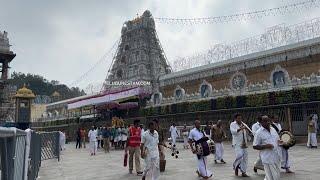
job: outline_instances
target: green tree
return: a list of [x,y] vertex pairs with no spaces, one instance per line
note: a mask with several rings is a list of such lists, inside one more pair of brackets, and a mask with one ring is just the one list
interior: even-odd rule
[[61,100],[75,97],[83,95],[85,95],[85,92],[77,87],[73,87],[69,88],[68,86],[64,84],[60,84],[59,81],[55,80],[49,81],[42,76],[28,73],[27,74],[20,72],[13,72],[10,79],[8,80],[10,84],[17,86],[17,88],[20,88],[24,86],[24,84],[29,88],[37,95],[44,95],[51,96],[55,91],[59,92],[61,96]]

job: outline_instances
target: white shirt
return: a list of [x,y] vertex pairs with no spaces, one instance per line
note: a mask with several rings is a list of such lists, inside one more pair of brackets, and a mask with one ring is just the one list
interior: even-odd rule
[[59,131],[60,136],[59,137],[61,142],[65,140],[65,134],[63,132]]
[[155,129],[153,134],[152,134],[149,129],[142,134],[141,142],[147,150],[147,156],[151,156],[151,158],[159,157],[159,151],[158,149],[159,137],[158,133]]
[[279,136],[277,132],[274,128],[270,127],[270,132],[266,129],[263,127],[261,127],[256,133],[256,134],[254,137],[253,146],[260,145],[272,144],[275,147],[271,150],[272,149],[265,149],[260,151],[260,153],[261,159],[264,164],[272,164],[280,162],[281,156],[281,152],[278,144]]
[[258,129],[262,127],[260,123],[258,122],[256,122],[256,123],[252,125],[252,132],[255,137],[255,135]]
[[[233,146],[238,145],[240,145],[241,146],[244,140],[247,143],[247,134],[246,130],[242,130],[238,132],[236,131],[241,128],[240,127],[237,123],[238,122],[234,121],[230,124],[230,129],[232,136],[232,144]],[[243,124],[247,125],[244,123],[243,123]],[[244,136],[244,139],[243,138]]]
[[121,133],[122,131],[120,127],[117,129],[118,136],[120,136],[121,138],[122,134]]
[[97,141],[97,130],[90,130],[88,134],[89,141]]
[[204,137],[204,136],[203,132],[198,130],[197,128],[194,128],[190,131],[189,136],[188,138],[194,141],[197,141]]
[[177,130],[177,128],[173,126],[171,126],[169,132],[170,130],[171,136],[172,137],[178,137]]

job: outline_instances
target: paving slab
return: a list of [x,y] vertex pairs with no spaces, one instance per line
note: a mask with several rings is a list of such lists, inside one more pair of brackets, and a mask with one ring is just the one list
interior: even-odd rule
[[[39,180],[122,180],[136,180],[141,179],[141,176],[132,175],[128,173],[128,168],[123,166],[123,160],[124,150],[113,150],[109,153],[105,154],[100,148],[96,156],[89,156],[89,149],[75,149],[75,143],[66,144],[66,150],[62,152],[60,163],[56,159],[43,161],[39,174]],[[309,149],[302,145],[296,145],[289,150],[292,165],[292,169],[296,173],[292,174],[281,173],[281,179],[286,180],[320,180],[320,149]],[[188,150],[184,150],[181,143],[178,146],[180,153],[178,160],[172,157],[170,151],[166,151],[167,161],[166,171],[161,174],[161,180],[199,180],[195,173],[196,167],[196,157]],[[214,177],[210,179],[237,180],[242,179],[253,180],[264,180],[264,172],[259,170],[257,174],[253,172],[253,164],[258,155],[258,152],[252,149],[252,145],[248,149],[249,157],[248,172],[249,178],[235,177],[232,169],[232,165],[235,155],[230,143],[225,143],[225,160],[228,164],[214,164],[214,155],[209,156],[209,167],[214,173]],[[143,160],[141,160],[143,166]]]

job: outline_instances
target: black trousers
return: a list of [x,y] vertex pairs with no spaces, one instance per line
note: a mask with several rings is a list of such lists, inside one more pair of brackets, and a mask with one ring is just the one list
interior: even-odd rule
[[81,139],[77,138],[76,143],[76,150],[78,146],[80,149],[81,147]]
[[102,149],[104,145],[104,141],[102,139],[100,143],[101,143],[101,147]]

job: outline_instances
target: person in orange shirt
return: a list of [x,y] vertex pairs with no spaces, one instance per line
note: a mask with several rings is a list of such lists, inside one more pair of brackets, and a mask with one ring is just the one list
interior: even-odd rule
[[85,136],[86,132],[84,128],[83,127],[80,131],[81,139],[81,147],[87,148],[86,147],[86,134]]

